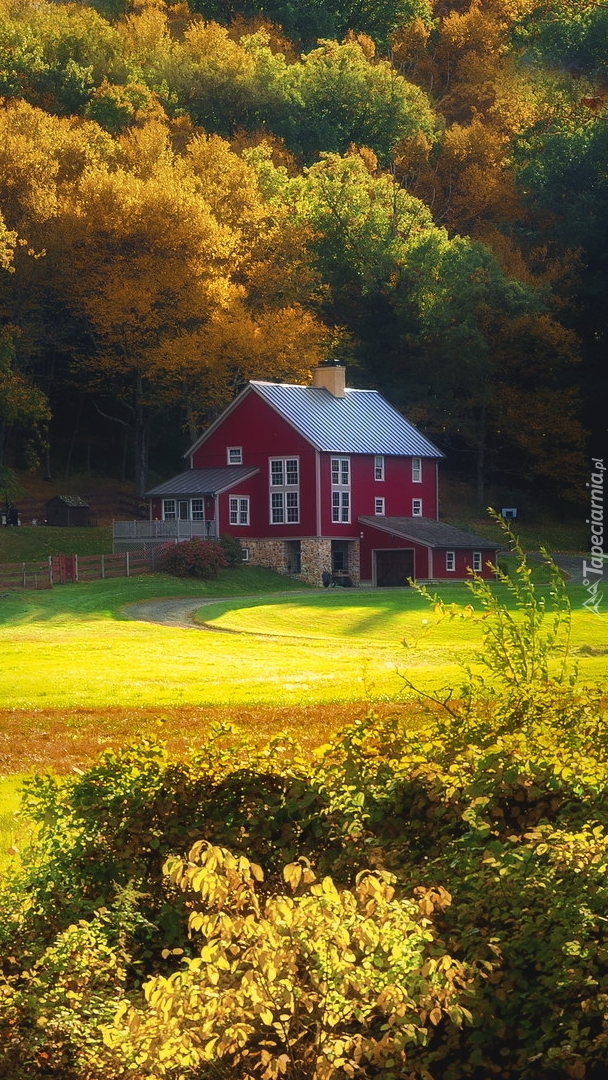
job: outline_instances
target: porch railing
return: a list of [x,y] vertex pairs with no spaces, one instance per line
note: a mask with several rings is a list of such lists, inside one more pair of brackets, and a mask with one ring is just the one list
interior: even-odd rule
[[113,521],[113,541],[141,540],[164,541],[190,539],[194,537],[205,538],[217,538],[216,521],[187,521],[183,520],[147,521],[130,520],[132,521]]

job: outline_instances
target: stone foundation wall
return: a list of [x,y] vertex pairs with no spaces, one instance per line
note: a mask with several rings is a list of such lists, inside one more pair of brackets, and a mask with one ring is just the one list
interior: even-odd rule
[[249,539],[245,540],[241,539],[241,545],[249,550],[249,562],[254,565],[267,567],[281,574],[288,574],[289,551],[285,542],[280,540]]
[[[301,563],[301,570],[299,574],[294,574],[292,569],[293,551],[288,541],[268,539],[253,539],[241,542],[249,551],[249,562],[255,565],[264,566],[274,570],[278,573],[296,577],[310,585],[321,586],[323,572],[331,569],[331,539],[303,538],[300,543]],[[358,585],[360,580],[359,563],[359,540],[353,540],[348,547],[348,561],[347,570],[354,585]]]
[[322,585],[322,573],[331,567],[331,540],[312,538],[301,540],[301,560],[302,568],[300,578],[309,584],[318,586]]
[[348,552],[348,563],[347,568],[354,587],[360,585],[361,580],[360,575],[360,540],[355,540],[349,543]]

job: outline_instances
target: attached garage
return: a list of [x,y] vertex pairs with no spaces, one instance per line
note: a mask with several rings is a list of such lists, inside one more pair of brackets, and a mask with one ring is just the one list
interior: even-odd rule
[[379,587],[402,587],[408,584],[407,578],[420,581],[441,581],[468,580],[471,571],[487,579],[494,576],[489,564],[496,564],[498,545],[490,545],[486,539],[440,521],[421,517],[402,518],[366,515],[359,517],[360,536],[361,579]]
[[415,577],[415,563],[414,550],[410,548],[395,549],[373,550],[373,583],[378,587],[402,587],[408,585],[408,579]]

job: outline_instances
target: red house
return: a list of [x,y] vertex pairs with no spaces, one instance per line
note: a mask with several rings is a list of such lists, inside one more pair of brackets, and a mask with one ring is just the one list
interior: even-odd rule
[[189,449],[190,469],[149,491],[151,536],[155,526],[159,537],[232,534],[240,539],[245,559],[318,585],[328,573],[335,583],[356,584],[363,580],[379,586],[406,585],[408,577],[424,580],[467,578],[468,567],[490,577],[486,562],[495,561],[496,545],[438,521],[437,466],[443,454],[392,407],[378,392],[346,388],[344,368],[328,361],[316,368],[311,386],[251,382]]

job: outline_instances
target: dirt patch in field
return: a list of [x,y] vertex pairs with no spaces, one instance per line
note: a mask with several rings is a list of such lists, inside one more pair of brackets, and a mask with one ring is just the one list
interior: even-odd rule
[[154,738],[164,741],[172,755],[179,756],[202,745],[213,722],[229,721],[260,744],[286,730],[306,748],[311,749],[327,741],[336,730],[371,711],[381,716],[419,712],[419,706],[394,703],[351,703],[269,708],[265,707],[188,707],[171,710],[142,709],[0,710],[0,774],[52,771],[63,774],[74,767],[85,768],[105,749],[117,749],[142,738]]

